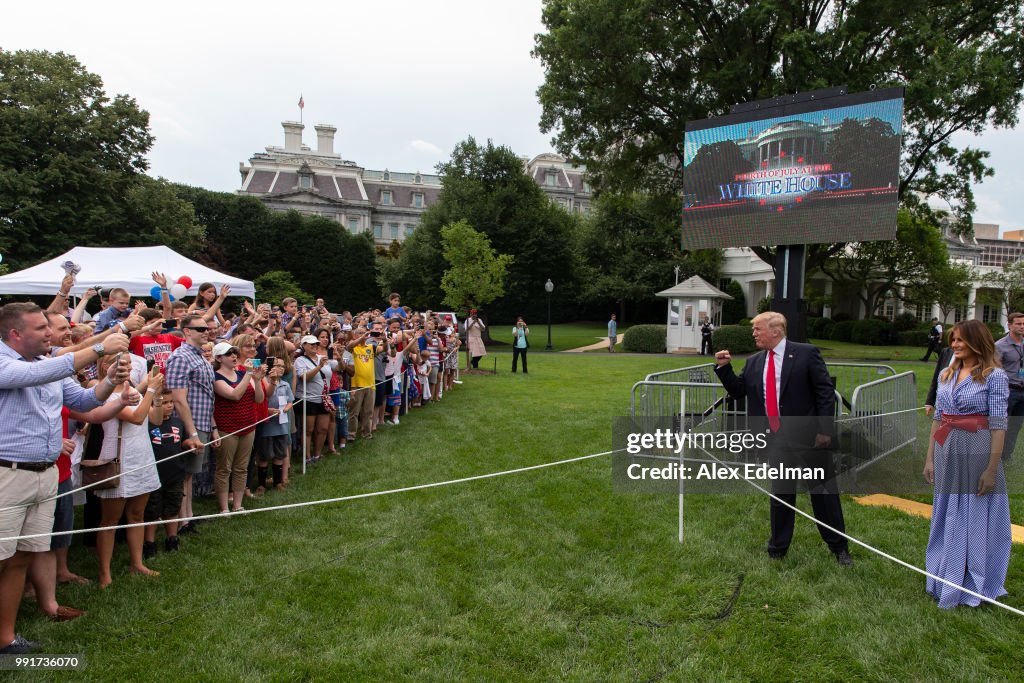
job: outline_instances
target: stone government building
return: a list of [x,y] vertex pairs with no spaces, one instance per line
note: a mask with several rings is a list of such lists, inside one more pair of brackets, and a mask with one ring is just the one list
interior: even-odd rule
[[[269,146],[239,165],[241,180],[240,194],[260,198],[270,209],[281,211],[295,210],[302,214],[321,216],[337,221],[352,233],[371,232],[377,245],[385,247],[395,241],[404,241],[416,227],[423,212],[438,200],[442,186],[440,176],[418,172],[396,172],[365,169],[355,162],[343,159],[334,149],[336,127],[322,124],[314,126],[317,136],[317,148],[313,150],[301,142],[304,124],[285,120],[282,124],[285,139],[283,147]],[[584,176],[585,169],[575,166],[557,154],[541,154],[531,160],[523,159],[525,172],[533,178],[544,192],[568,212],[589,213],[591,200],[591,189]]]

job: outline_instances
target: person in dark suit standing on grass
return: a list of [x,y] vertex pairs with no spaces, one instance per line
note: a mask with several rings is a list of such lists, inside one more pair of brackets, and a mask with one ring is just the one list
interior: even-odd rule
[[920,360],[927,362],[934,351],[937,354],[941,352],[942,344],[943,326],[936,317],[931,320],[931,327],[928,334],[928,346],[925,357]]
[[948,367],[953,360],[953,350],[950,346],[946,346],[939,354],[925,402],[924,411],[927,416],[932,416],[936,402],[938,383],[940,373]]
[[[716,374],[732,398],[745,399],[751,432],[760,429],[768,432],[767,456],[773,466],[823,467],[825,479],[808,482],[815,519],[840,532],[846,531],[830,452],[826,449],[832,442],[834,411],[834,388],[825,363],[818,349],[812,345],[786,340],[787,320],[780,312],[765,312],[752,319],[752,334],[760,352],[751,356],[738,376],[732,371],[730,351],[724,349],[715,354]],[[784,558],[792,539],[796,512],[772,498],[770,506],[771,534],[767,549],[770,557],[776,559]],[[819,533],[841,566],[852,566],[846,539],[834,531],[818,525]],[[772,480],[772,493],[793,506],[796,500],[796,481]]]

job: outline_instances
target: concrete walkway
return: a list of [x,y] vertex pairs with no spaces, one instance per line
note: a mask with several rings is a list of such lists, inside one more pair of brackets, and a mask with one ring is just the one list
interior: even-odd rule
[[[853,500],[862,505],[888,507],[896,509],[911,515],[931,519],[932,505],[884,494],[874,494],[865,496],[853,496]],[[1014,524],[1011,528],[1012,542],[1018,544],[1024,544],[1024,527]]]
[[[608,337],[596,337],[601,340],[593,344],[572,349],[565,350],[566,353],[579,353],[598,350],[606,350],[608,346]],[[625,333],[618,333],[616,341],[617,344],[621,343]]]

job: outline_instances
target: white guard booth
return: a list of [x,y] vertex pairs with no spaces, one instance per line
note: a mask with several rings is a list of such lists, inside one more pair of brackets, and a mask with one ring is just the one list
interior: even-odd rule
[[716,328],[720,325],[722,302],[733,298],[712,285],[700,277],[696,275],[669,289],[658,292],[656,296],[668,299],[668,310],[666,350],[671,353],[698,353],[701,345],[701,327],[708,319]]

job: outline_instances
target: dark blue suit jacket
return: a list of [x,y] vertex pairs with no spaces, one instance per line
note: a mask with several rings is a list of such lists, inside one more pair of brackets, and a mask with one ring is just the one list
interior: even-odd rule
[[[834,435],[834,386],[819,350],[811,344],[795,342],[787,339],[783,362],[778,400],[781,419],[779,438],[790,443],[813,446],[815,434]],[[716,374],[732,398],[747,398],[747,415],[752,418],[750,429],[766,428],[766,418],[763,377],[767,355],[763,350],[749,357],[738,377],[730,365],[715,368]],[[786,416],[802,418],[786,421]]]

